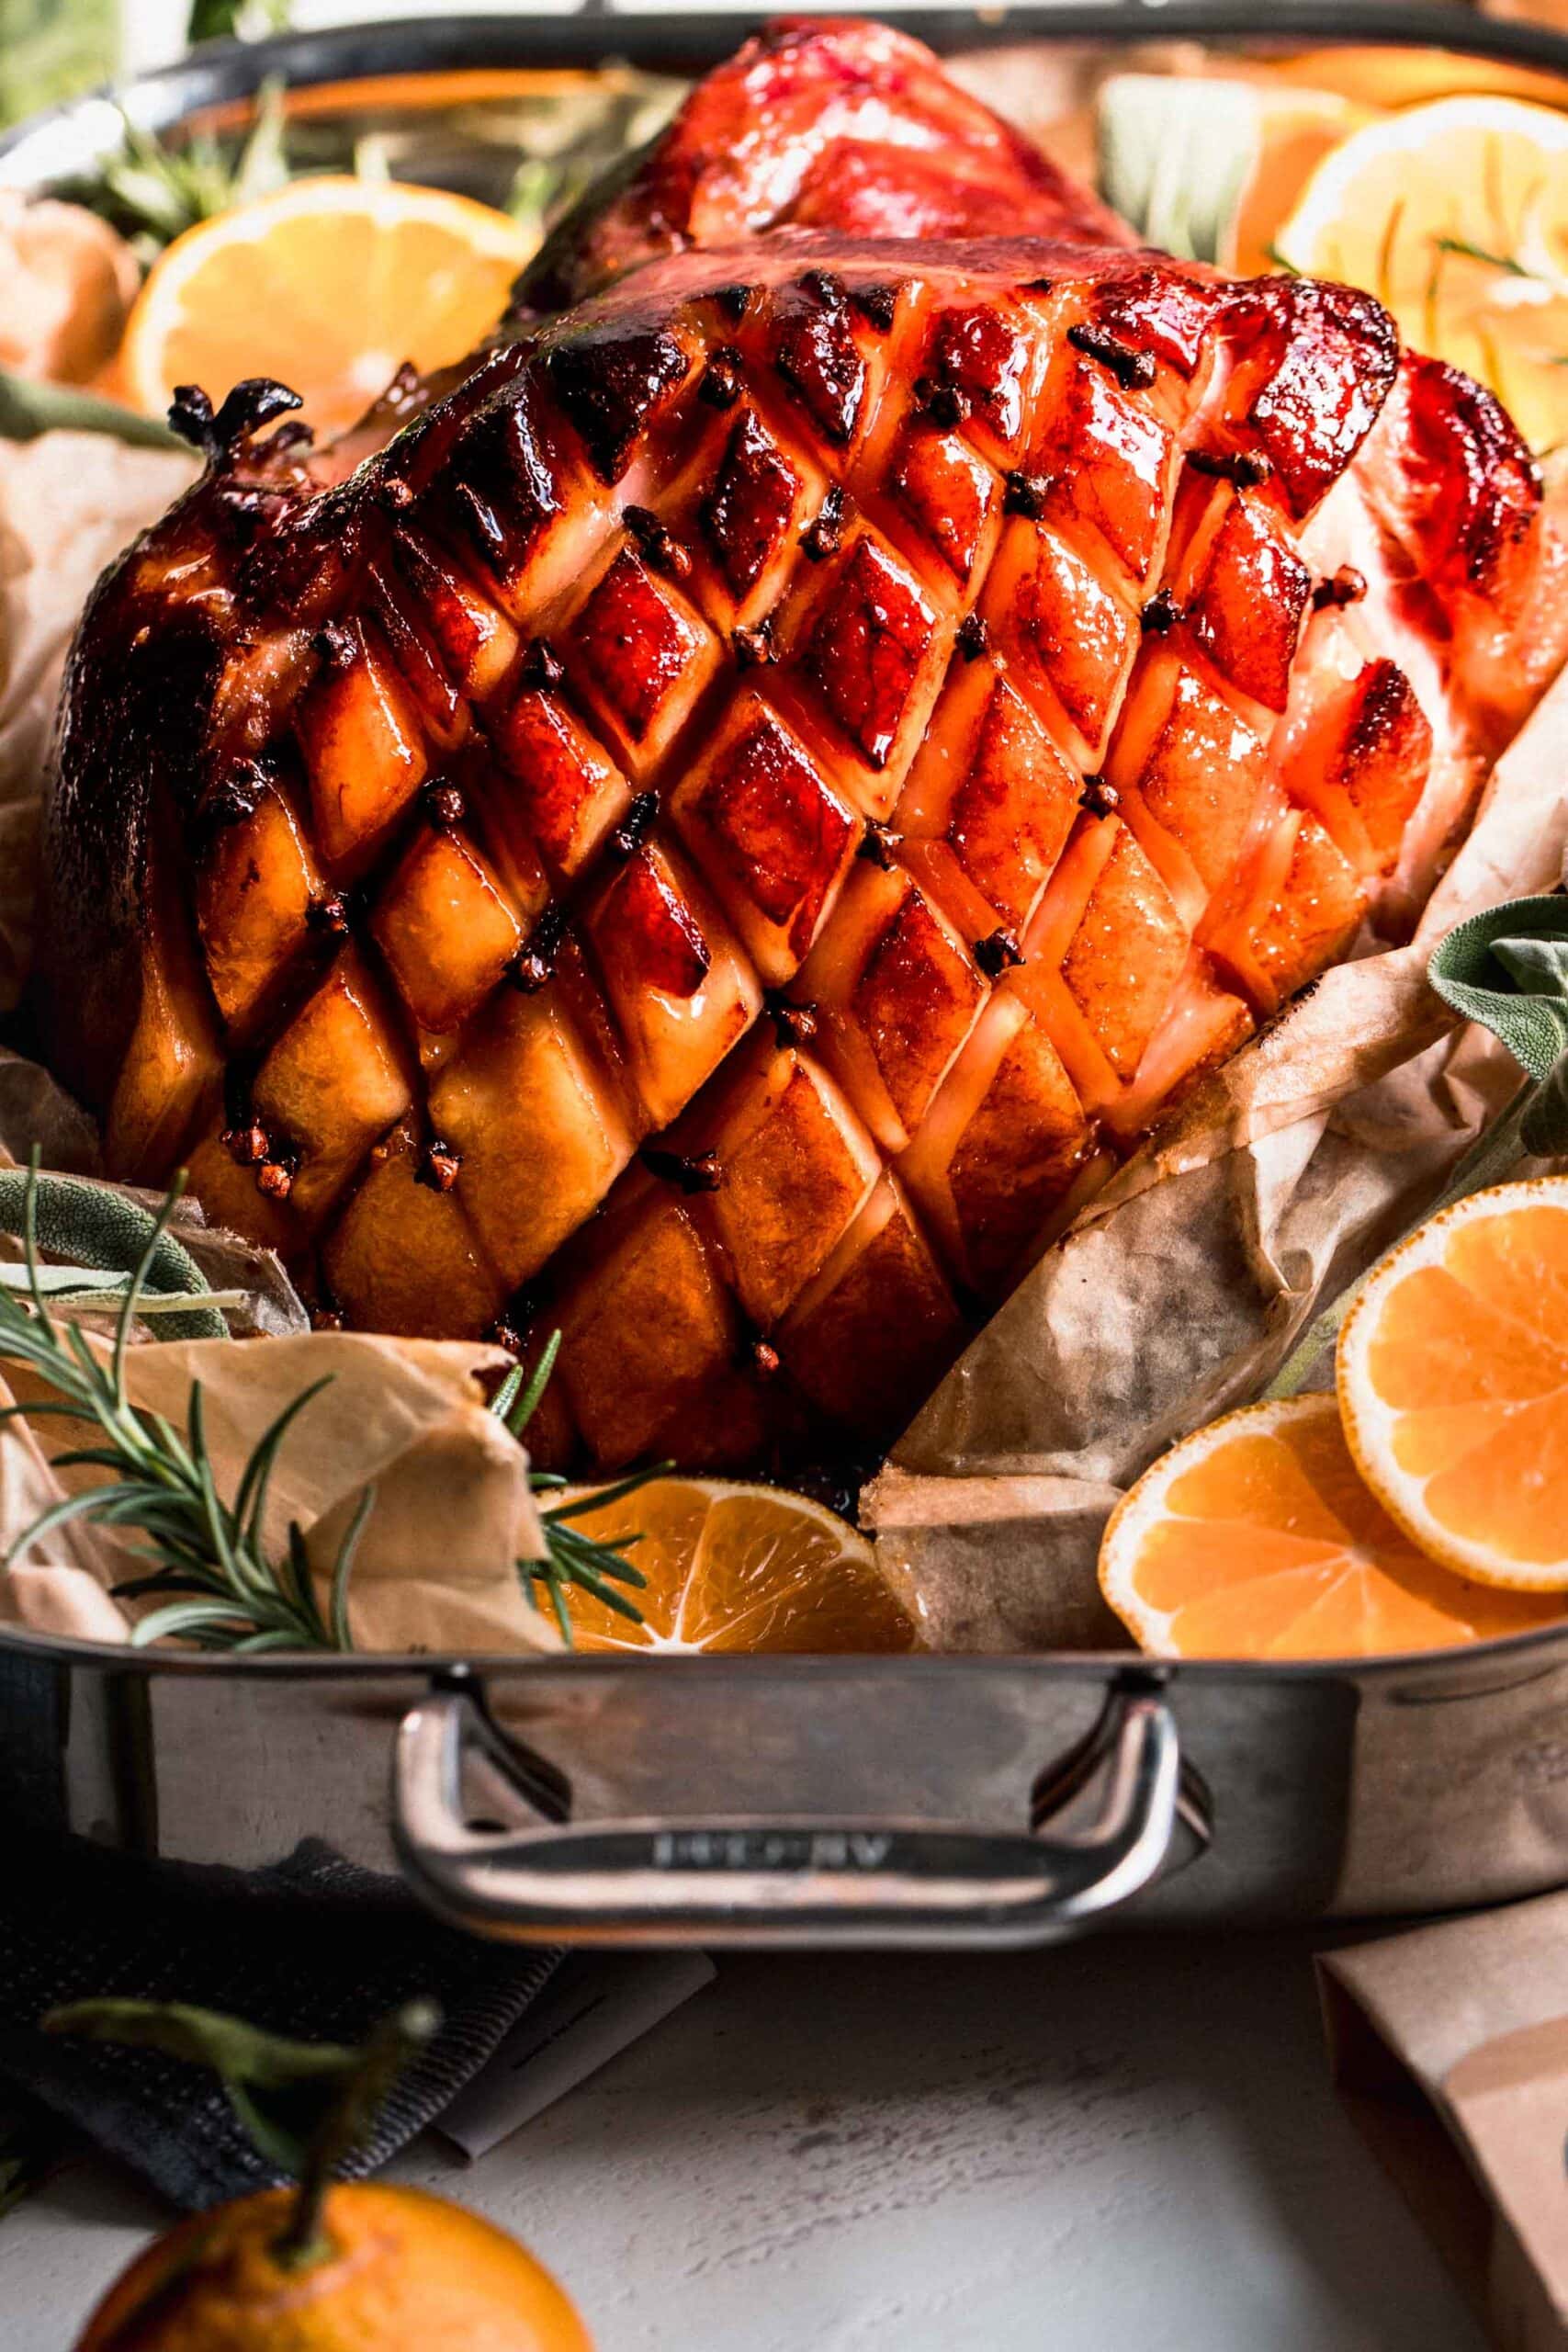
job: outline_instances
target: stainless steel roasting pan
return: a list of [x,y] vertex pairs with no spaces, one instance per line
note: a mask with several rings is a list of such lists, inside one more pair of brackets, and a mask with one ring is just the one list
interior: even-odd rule
[[[1158,1666],[1126,1655],[910,1658],[255,1658],[149,1654],[0,1631],[0,1799],[14,1837],[91,1839],[145,1858],[148,1867],[263,1870],[310,1838],[405,1884],[446,1918],[490,1936],[623,1943],[1004,1945],[1047,1941],[1114,1913],[1158,1926],[1416,1913],[1501,1900],[1568,1881],[1568,1626],[1461,1651],[1348,1664]],[[453,18],[216,47],[132,92],[137,118],[159,128],[245,95],[268,73],[311,85],[398,73],[602,62],[701,71],[762,19],[730,16]],[[910,28],[940,48],[1012,39],[1226,38],[1257,31],[1257,6],[1111,5],[915,15]],[[1461,8],[1276,3],[1268,24],[1280,39],[1419,43],[1568,71],[1568,40],[1520,24],[1485,24]],[[81,168],[118,132],[113,111],[91,100],[30,124],[0,145],[0,179],[38,187]]]
[[1030,1943],[1073,1930],[1119,1907],[1158,1925],[1419,1912],[1508,1898],[1568,1879],[1568,1629],[1464,1650],[1351,1666],[1185,1664],[1164,1670],[1123,1655],[1010,1658],[254,1659],[138,1653],[10,1632],[0,1640],[0,1789],[13,1830],[93,1838],[168,1862],[260,1870],[316,1838],[370,1870],[397,1871],[442,1915],[486,1935],[648,1943]]

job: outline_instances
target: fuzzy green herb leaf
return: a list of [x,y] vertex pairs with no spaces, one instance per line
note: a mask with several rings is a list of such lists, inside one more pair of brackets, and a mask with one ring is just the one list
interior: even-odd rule
[[[1427,966],[1431,986],[1451,1009],[1490,1029],[1518,1064],[1528,1081],[1506,1112],[1481,1135],[1458,1164],[1444,1193],[1415,1223],[1421,1223],[1467,1196],[1507,1180],[1523,1158],[1568,1155],[1568,897],[1559,894],[1511,900],[1468,919],[1441,939]],[[1351,1306],[1375,1269],[1371,1269],[1315,1318],[1265,1394],[1270,1398],[1297,1395],[1335,1340]]]
[[[619,1481],[540,1512],[547,1545],[545,1559],[519,1559],[518,1568],[551,1610],[564,1642],[572,1646],[574,1638],[567,1595],[573,1587],[636,1624],[642,1622],[641,1612],[620,1587],[644,1588],[648,1579],[625,1555],[642,1537],[635,1532],[606,1540],[592,1537],[570,1525],[571,1518],[625,1498],[673,1467],[668,1461],[632,1474]],[[558,1358],[563,1334],[558,1329],[550,1335],[532,1374],[526,1377],[520,1363],[506,1376],[491,1403],[491,1410],[519,1442],[535,1413]],[[557,1491],[563,1483],[556,1474],[530,1471],[530,1486],[536,1495]]]

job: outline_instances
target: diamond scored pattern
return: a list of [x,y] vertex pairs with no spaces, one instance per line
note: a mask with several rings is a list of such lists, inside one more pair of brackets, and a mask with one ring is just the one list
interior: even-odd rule
[[[944,653],[935,612],[911,571],[868,531],[862,532],[826,575],[795,654],[795,672],[833,727],[878,776],[887,770],[895,749],[918,722],[918,704],[933,700]],[[873,786],[866,792],[875,812],[886,813],[892,794]]]
[[[320,1236],[324,1281],[353,1319],[476,1334],[499,1315],[566,1332],[550,1442],[608,1466],[653,1451],[739,1464],[822,1417],[873,1439],[891,1435],[962,1343],[961,1295],[999,1296],[1044,1229],[1167,1104],[1345,942],[1421,787],[1424,721],[1397,670],[1292,723],[1289,763],[1273,751],[1311,585],[1280,498],[1182,468],[1209,387],[1207,291],[1171,324],[1136,288],[907,282],[889,328],[874,329],[829,273],[807,272],[734,306],[699,298],[652,328],[599,327],[524,368],[498,354],[446,453],[371,552],[363,603],[332,628],[293,720],[302,786],[281,760],[251,814],[220,834],[201,876],[201,929],[218,1004],[238,1036],[288,1007],[254,1080],[254,1110],[294,1170],[288,1208],[257,1200],[257,1217]],[[1111,318],[1131,370],[1066,334]],[[253,1180],[205,1144],[226,1204]],[[1157,634],[1139,616],[1162,583],[1176,609]],[[457,1171],[431,1182],[423,1155],[434,1138]]]

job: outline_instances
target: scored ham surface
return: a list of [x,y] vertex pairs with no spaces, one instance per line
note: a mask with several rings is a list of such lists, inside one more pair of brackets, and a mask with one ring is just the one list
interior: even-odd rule
[[635,267],[679,250],[731,245],[784,227],[904,240],[1020,234],[1131,246],[1136,242],[1127,225],[1009,125],[955,85],[924,45],[885,25],[783,19],[699,85],[661,140],[572,210],[529,267],[519,288],[519,309],[545,314],[584,300]]
[[[73,652],[48,814],[42,1017],[57,1067],[103,1114],[111,1171],[160,1183],[183,1161],[210,1216],[278,1248],[324,1316],[404,1334],[566,1336],[536,1438],[549,1458],[607,1468],[654,1453],[718,1466],[890,1439],[1045,1238],[1180,1095],[1360,936],[1408,925],[1505,744],[1562,658],[1568,594],[1530,458],[1488,394],[1409,354],[1370,297],[1298,278],[1235,285],[1145,251],[950,85],[916,42],[844,22],[779,28],[709,82],[631,184],[554,241],[521,289],[518,319],[445,393],[403,387],[344,450],[316,458],[243,390],[215,420],[202,481],[99,585]],[[541,306],[596,284],[608,288],[552,317]]]

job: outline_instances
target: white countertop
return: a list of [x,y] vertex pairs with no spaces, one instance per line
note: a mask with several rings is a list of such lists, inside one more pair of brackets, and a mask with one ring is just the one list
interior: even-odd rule
[[[718,1982],[570,2097],[472,2167],[428,2139],[398,2166],[400,2177],[445,2190],[519,2229],[579,2297],[602,2352],[1479,2352],[1483,2344],[1434,2253],[1337,2106],[1326,2079],[1306,1939],[1237,1937],[1223,1941],[1122,1939],[985,1961],[894,1957],[723,1959]],[[0,2225],[4,2352],[63,2352],[96,2296],[160,2218],[149,2197],[96,2161],[64,2174]]]

